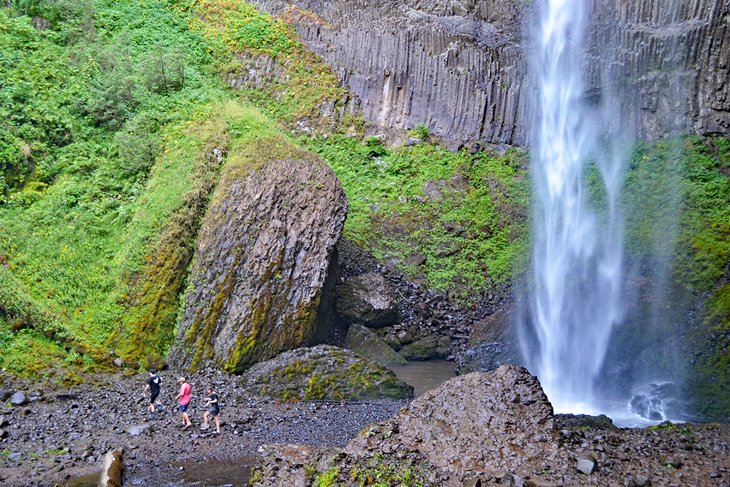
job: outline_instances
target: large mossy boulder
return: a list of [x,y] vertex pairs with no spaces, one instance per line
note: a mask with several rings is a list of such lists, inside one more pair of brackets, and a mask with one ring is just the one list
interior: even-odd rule
[[311,344],[318,327],[327,326],[320,309],[337,241],[341,236],[347,209],[346,197],[334,173],[315,156],[293,146],[283,138],[270,141],[260,141],[246,149],[249,153],[227,167],[202,225],[182,317],[174,345],[167,360],[175,367],[192,371],[205,366],[219,367],[229,372],[240,373],[255,363],[272,358],[282,352]]
[[319,345],[311,348],[303,348],[284,353],[274,359],[256,364],[246,374],[246,380],[249,386],[262,395],[281,400],[356,400],[382,398],[404,399],[413,397],[413,387],[398,380],[393,372],[378,364],[369,361],[351,351],[327,345]]
[[372,330],[361,325],[353,324],[348,330],[345,343],[347,348],[374,362],[387,366],[396,365],[406,365],[408,361],[395,351],[380,337]]

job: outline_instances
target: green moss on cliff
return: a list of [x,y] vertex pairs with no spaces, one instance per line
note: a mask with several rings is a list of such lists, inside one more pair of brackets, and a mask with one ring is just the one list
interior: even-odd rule
[[[391,261],[413,278],[422,278],[429,287],[450,291],[457,297],[467,299],[477,297],[489,283],[506,281],[526,263],[528,198],[524,155],[513,150],[498,158],[483,152],[474,155],[464,151],[453,153],[431,144],[387,149],[374,139],[359,140],[338,136],[304,141],[333,167],[347,194],[351,206],[345,228],[346,236],[372,252],[382,260]],[[410,259],[417,256],[426,261],[419,265]]]

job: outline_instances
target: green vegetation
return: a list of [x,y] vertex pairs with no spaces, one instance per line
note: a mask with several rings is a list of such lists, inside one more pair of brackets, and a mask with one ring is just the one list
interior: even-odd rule
[[346,236],[372,252],[380,259],[394,263],[413,278],[422,278],[429,287],[449,291],[454,297],[466,300],[476,297],[492,282],[505,282],[525,263],[527,252],[527,217],[528,193],[523,154],[513,150],[501,157],[494,157],[485,153],[471,154],[464,151],[453,153],[432,144],[387,149],[374,137],[362,142],[342,135],[302,141],[331,165],[342,183],[351,205],[345,229]]
[[317,486],[353,485],[379,487],[419,487],[430,484],[422,468],[414,461],[407,459],[397,459],[386,457],[382,453],[377,453],[371,457],[352,457],[340,465],[330,467],[323,472],[319,473],[316,467],[311,465],[305,466],[305,471],[308,479]]
[[[254,40],[255,33],[231,43],[230,49],[222,52],[219,26],[201,23],[199,9],[212,9],[216,4],[251,13],[253,8],[230,2],[127,2],[72,0],[16,3],[0,10],[0,227],[0,368],[16,374],[34,376],[42,372],[53,374],[71,366],[84,368],[109,362],[108,350],[113,347],[127,359],[158,363],[169,347],[199,223],[218,179],[220,163],[235,166],[251,137],[264,138],[277,131],[276,124],[252,108],[242,106],[220,76],[221,64],[234,62],[235,49]],[[259,30],[268,22],[275,31],[292,36],[287,26],[258,13],[253,20]],[[253,44],[247,52],[273,53],[282,44]],[[299,43],[289,39],[286,49],[293,55],[302,49]],[[36,29],[27,14],[49,20]],[[235,155],[218,161],[213,152]]]

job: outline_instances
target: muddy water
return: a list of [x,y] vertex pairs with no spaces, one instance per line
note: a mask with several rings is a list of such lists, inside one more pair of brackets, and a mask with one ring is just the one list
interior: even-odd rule
[[[126,475],[124,479],[124,485],[145,487],[149,486],[164,487],[242,487],[246,486],[250,477],[251,467],[256,459],[252,457],[243,457],[233,461],[185,462],[162,466],[154,470]],[[64,487],[97,487],[100,475],[95,474],[68,480]]]
[[431,360],[422,362],[410,362],[404,366],[393,366],[391,368],[399,379],[414,387],[414,395],[417,397],[430,390],[434,389],[446,381],[456,376],[455,375],[456,363],[443,360]]

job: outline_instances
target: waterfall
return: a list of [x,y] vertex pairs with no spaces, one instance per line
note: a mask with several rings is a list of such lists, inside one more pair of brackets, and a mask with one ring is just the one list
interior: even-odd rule
[[557,412],[593,412],[595,382],[602,368],[612,330],[622,319],[620,302],[623,276],[623,219],[619,201],[625,163],[620,151],[605,141],[621,139],[606,135],[616,124],[607,118],[600,104],[586,98],[584,74],[586,65],[585,33],[591,4],[586,0],[542,0],[536,11],[539,16],[531,65],[536,91],[531,163],[535,194],[533,214],[533,268],[529,307],[529,331],[523,334],[523,353],[531,370],[537,374]]

